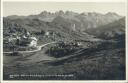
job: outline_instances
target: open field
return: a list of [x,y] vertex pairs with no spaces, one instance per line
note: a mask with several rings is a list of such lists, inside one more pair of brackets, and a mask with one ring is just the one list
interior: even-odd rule
[[[110,43],[106,45],[104,46],[106,47],[101,48],[100,45],[96,48],[95,47],[86,49],[83,48],[83,49],[77,52],[76,51],[73,55],[65,56],[67,57],[57,58],[51,57],[45,54],[43,50],[43,49],[40,51],[36,53],[34,53],[27,57],[21,58],[21,56],[4,56],[4,59],[8,59],[7,62],[4,62],[4,78],[7,79],[13,80],[14,79],[29,79],[42,80],[42,79],[46,80],[48,79],[57,80],[61,79],[66,80],[87,80],[85,79],[92,80],[109,79],[114,80],[118,79],[122,80],[125,79],[125,49],[122,47],[117,47],[117,44],[119,43]],[[23,74],[32,75],[36,74],[41,75],[52,75],[54,76],[35,77],[24,77],[20,76],[12,78],[9,78],[9,75],[21,75]],[[56,78],[57,73],[59,75],[69,75],[70,77],[59,76]],[[12,60],[10,59],[13,58]]]

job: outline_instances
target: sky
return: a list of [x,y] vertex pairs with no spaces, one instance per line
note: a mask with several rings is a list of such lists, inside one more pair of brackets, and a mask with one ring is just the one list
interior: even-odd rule
[[41,13],[41,12],[47,10],[45,11],[53,12],[61,10],[65,11],[69,10],[68,11],[78,12],[76,13],[89,12],[96,12],[106,14],[104,13],[110,12],[114,12],[120,15],[125,16],[126,14],[126,8],[125,10],[126,3],[122,2],[16,2],[16,1],[11,2],[5,1],[7,2],[3,2],[3,16],[5,17],[11,15],[22,15],[26,16],[29,15],[33,15]]

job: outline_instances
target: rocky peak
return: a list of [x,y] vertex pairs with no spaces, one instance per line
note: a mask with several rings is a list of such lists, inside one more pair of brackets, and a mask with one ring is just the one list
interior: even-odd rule
[[119,16],[117,13],[113,12],[109,12],[104,15],[113,16]]

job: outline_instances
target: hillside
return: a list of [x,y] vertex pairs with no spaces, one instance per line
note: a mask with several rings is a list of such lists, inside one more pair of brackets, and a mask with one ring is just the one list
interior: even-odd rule
[[[76,30],[76,31],[72,30],[72,28],[71,28],[72,26],[70,26],[72,24],[66,20],[65,21],[63,17],[60,17],[59,16],[55,19],[56,20],[58,21],[59,20],[60,20],[57,24],[54,20],[53,22],[44,22],[45,21],[39,20],[39,19],[28,19],[27,17],[26,19],[20,19],[19,17],[18,19],[10,19],[10,18],[4,18],[3,22],[4,30],[3,36],[4,35],[4,40],[5,42],[4,42],[4,50],[6,50],[7,48],[9,48],[8,46],[10,46],[10,43],[6,43],[6,41],[8,41],[9,38],[11,38],[13,35],[16,35],[19,36],[19,37],[22,36],[26,34],[26,32],[29,32],[30,33],[30,35],[35,36],[38,39],[38,42],[37,43],[40,45],[40,44],[48,43],[48,42],[52,42],[52,41],[68,41],[68,42],[74,42],[75,40],[91,40],[96,38],[93,38],[93,36],[90,35],[87,35],[87,34],[83,34]],[[46,33],[50,33],[49,35],[46,35]],[[58,18],[58,20],[57,19]]]
[[87,32],[88,34],[95,35],[97,37],[104,39],[116,39],[121,37],[122,36],[124,38],[123,36],[125,35],[125,18],[122,18],[117,21],[115,21],[106,25],[104,25],[94,29],[89,29],[84,32]]
[[[21,16],[9,16],[3,18],[3,47],[4,52],[3,55],[3,69],[4,67],[3,78],[6,80],[126,80],[125,70],[126,66],[125,59],[126,61],[125,46],[125,17],[118,15],[115,13],[109,12],[106,14],[102,14],[94,12],[82,13],[77,13],[70,11],[65,11],[67,12],[60,11],[53,13],[48,12],[44,11],[37,15]],[[30,44],[34,42],[35,45],[30,48],[29,45],[23,46],[24,42],[20,45],[18,44],[22,40]],[[25,74],[28,75],[39,75],[39,77],[30,76],[21,76]],[[10,77],[10,75],[20,75],[18,76]],[[40,46],[40,49],[35,52],[34,50],[38,49]],[[34,38],[30,41],[29,38]],[[22,49],[26,52],[21,52]],[[33,52],[29,52],[30,49]]]

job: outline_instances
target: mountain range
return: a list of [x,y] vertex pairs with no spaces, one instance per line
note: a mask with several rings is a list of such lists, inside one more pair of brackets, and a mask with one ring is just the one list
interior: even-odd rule
[[[4,29],[10,26],[13,26],[9,28],[15,28],[13,27],[19,26],[31,32],[38,32],[42,30],[46,31],[49,30],[57,31],[61,34],[65,36],[66,35],[72,35],[73,37],[73,34],[79,35],[83,35],[83,38],[87,38],[86,37],[88,33],[89,37],[93,37],[89,35],[91,35],[96,36],[100,38],[106,39],[112,38],[118,35],[123,34],[124,34],[125,30],[125,17],[112,12],[109,12],[105,14],[102,14],[94,12],[90,12],[78,13],[70,11],[68,11],[64,12],[60,10],[60,11],[53,13],[49,13],[51,12],[44,11],[37,15],[21,16],[14,15],[10,16],[4,17]],[[86,34],[86,36],[84,35],[83,34],[83,33]],[[5,29],[8,30],[10,29]],[[8,25],[9,24],[11,25]],[[101,37],[102,36],[104,37]]]

